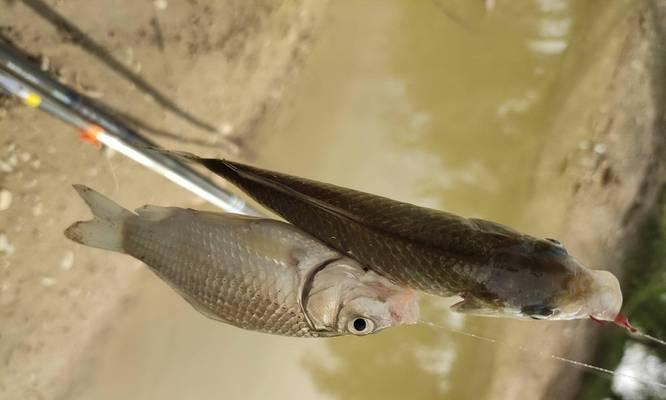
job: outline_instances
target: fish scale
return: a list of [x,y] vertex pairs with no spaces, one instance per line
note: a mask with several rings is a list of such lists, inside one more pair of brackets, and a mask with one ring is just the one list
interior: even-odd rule
[[[296,307],[296,291],[276,290],[284,267],[277,262],[268,260],[254,251],[237,245],[233,250],[224,245],[231,242],[229,226],[222,228],[217,224],[200,225],[196,228],[192,227],[192,216],[185,210],[174,209],[173,215],[161,221],[146,224],[141,218],[130,218],[126,224],[126,240],[123,244],[126,251],[149,265],[152,270],[182,293],[187,293],[186,298],[191,302],[199,302],[219,319],[232,324],[241,324],[248,329],[264,331],[293,336],[303,336],[314,335],[308,329],[307,322]],[[212,259],[238,260],[237,265],[217,265]],[[203,237],[203,230],[213,233],[213,240],[196,240]],[[293,304],[294,310],[277,307],[281,303]],[[174,252],[166,251],[176,245],[183,251]],[[266,310],[258,319],[255,310]],[[215,285],[216,280],[223,281],[223,285]],[[176,225],[180,229],[169,229]]]

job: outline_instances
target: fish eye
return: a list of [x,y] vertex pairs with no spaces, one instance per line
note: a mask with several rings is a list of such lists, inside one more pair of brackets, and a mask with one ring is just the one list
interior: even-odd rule
[[348,331],[354,335],[366,335],[373,332],[375,328],[374,322],[369,319],[362,317],[357,317],[353,319],[348,323]]
[[547,318],[555,314],[555,310],[548,306],[541,304],[537,304],[533,305],[529,305],[521,307],[521,312],[526,315],[533,319],[539,320]]

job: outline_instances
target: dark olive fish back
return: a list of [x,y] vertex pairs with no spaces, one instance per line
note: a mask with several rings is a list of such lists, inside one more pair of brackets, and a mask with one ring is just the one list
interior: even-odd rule
[[223,160],[213,159],[196,159],[212,171],[232,182],[260,203],[319,240],[397,282],[432,294],[445,295],[483,289],[475,279],[470,279],[469,269],[486,264],[496,249],[520,244],[527,237],[507,227],[488,221],[464,218],[448,213],[397,201],[371,194]]

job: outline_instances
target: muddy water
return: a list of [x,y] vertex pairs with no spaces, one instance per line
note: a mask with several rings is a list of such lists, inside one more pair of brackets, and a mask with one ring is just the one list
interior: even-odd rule
[[[482,1],[430,2],[364,0],[356,2],[332,2],[325,26],[304,69],[304,75],[274,122],[264,127],[255,144],[255,164],[462,214],[492,219],[530,231],[531,223],[522,219],[523,207],[532,194],[532,173],[549,114],[547,106],[553,80],[579,22],[592,11],[591,1],[540,0],[518,7],[485,12]],[[192,310],[167,287],[146,272],[141,294],[121,318],[113,322],[91,364],[86,382],[72,392],[72,398],[118,399],[291,398],[387,399],[482,398],[493,364],[493,348],[459,335],[420,326],[399,328],[373,337],[324,340],[289,339],[250,333],[209,321]],[[463,317],[446,312],[447,301],[431,298],[422,300],[425,315],[440,323],[491,335],[498,321]]]

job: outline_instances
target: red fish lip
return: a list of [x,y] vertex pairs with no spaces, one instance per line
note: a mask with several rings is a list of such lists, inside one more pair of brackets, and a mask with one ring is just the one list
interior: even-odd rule
[[[633,333],[637,332],[637,328],[634,327],[628,320],[626,316],[620,313],[616,315],[616,316],[611,322],[612,322],[616,325],[626,329]],[[601,325],[604,321],[596,318],[590,314],[589,318],[593,321]]]
[[632,333],[637,331],[637,328],[636,328],[632,325],[630,323],[627,318],[627,317],[622,314],[618,314],[615,318],[613,322],[617,325],[623,327],[627,329]]

